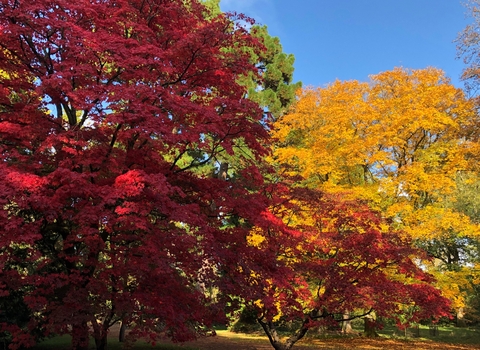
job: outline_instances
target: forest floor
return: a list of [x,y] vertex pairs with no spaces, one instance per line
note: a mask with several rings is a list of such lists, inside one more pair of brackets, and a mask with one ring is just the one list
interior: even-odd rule
[[[452,350],[456,349],[463,350],[480,349],[480,338],[479,344],[467,345],[452,344],[429,341],[418,341],[410,339],[405,340],[397,339],[395,340],[384,337],[372,338],[359,337],[346,337],[319,339],[304,339],[294,345],[293,350],[311,350],[315,349],[348,350],[352,349],[377,350],[424,350],[431,349]],[[204,338],[183,344],[190,349],[207,350],[272,350],[273,348],[266,337],[254,336],[243,334],[232,333],[227,331],[218,331],[217,336]]]
[[[435,338],[408,338],[398,336],[386,330],[376,338],[368,338],[358,335],[343,336],[339,335],[331,335],[324,337],[308,336],[295,344],[292,350],[314,350],[318,349],[341,350],[427,350],[431,349],[448,350],[467,350],[480,349],[480,329],[465,329],[450,327],[443,327]],[[216,330],[216,336],[203,337],[197,340],[180,344],[174,344],[168,341],[160,341],[155,346],[139,341],[126,348],[134,350],[274,350],[265,335],[255,334],[234,333],[227,330]],[[71,339],[67,336],[58,336],[38,344],[31,350],[70,350]],[[127,344],[118,342],[118,326],[116,325],[110,329],[108,344],[108,350],[123,350]],[[428,337],[428,329],[421,329],[421,335]],[[95,349],[92,339],[90,349]]]

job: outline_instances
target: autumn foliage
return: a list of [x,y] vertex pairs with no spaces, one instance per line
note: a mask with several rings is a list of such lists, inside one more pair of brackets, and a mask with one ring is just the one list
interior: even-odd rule
[[[449,317],[450,302],[442,296],[440,290],[432,286],[433,278],[414,262],[415,257],[422,256],[423,252],[413,247],[411,241],[403,233],[392,228],[392,223],[384,219],[381,213],[374,211],[365,203],[345,199],[338,195],[321,194],[317,191],[296,187],[279,192],[282,203],[272,211],[287,224],[288,233],[254,231],[251,236],[251,243],[260,249],[275,250],[279,262],[287,265],[290,276],[287,282],[273,278],[266,281],[259,299],[250,301],[251,307],[257,310],[259,321],[275,349],[288,350],[311,329],[336,324],[345,319],[350,320],[367,316],[394,320],[400,325],[426,320],[435,321],[441,316]],[[286,341],[277,332],[278,326],[293,323],[297,327]]]
[[[20,291],[32,317],[24,329],[7,322],[1,328],[12,333],[14,342],[31,346],[28,329],[39,329],[45,333],[72,333],[76,347],[82,348],[87,338],[87,323],[92,325],[98,348],[105,347],[107,328],[119,320],[135,326],[132,335],[146,336],[162,333],[176,340],[190,339],[204,325],[224,316],[221,297],[239,293],[228,283],[214,285],[222,292],[219,297],[205,292],[217,278],[219,266],[235,266],[249,250],[244,243],[249,227],[224,225],[230,218],[255,223],[265,204],[254,188],[263,180],[256,175],[255,158],[265,153],[263,146],[267,134],[260,122],[263,114],[259,106],[245,98],[245,90],[235,82],[243,74],[256,74],[248,55],[233,49],[240,44],[258,51],[262,48],[242,28],[223,15],[205,21],[205,8],[199,2],[163,1],[59,1],[2,1],[0,15],[0,61],[2,92],[0,103],[0,171],[1,273],[0,278],[1,296],[7,298],[14,291]],[[227,183],[213,176],[194,173],[196,168],[209,163],[213,172],[216,157],[223,153],[235,154],[237,143],[249,148],[249,159],[244,159],[243,177],[234,183]]]
[[[383,210],[386,215],[397,220],[410,236],[416,239],[449,240],[452,232],[462,237],[476,237],[479,233],[478,227],[472,224],[467,215],[452,205],[460,178],[470,176],[475,167],[477,143],[470,132],[476,125],[475,105],[466,98],[461,90],[454,87],[445,77],[442,71],[431,68],[423,70],[397,69],[372,76],[370,84],[354,81],[342,82],[338,81],[325,88],[303,90],[295,109],[276,124],[275,136],[281,144],[276,153],[278,161],[294,165],[299,173],[328,192],[348,191],[351,197],[368,200],[374,208]],[[448,261],[432,248],[431,254]]]
[[[291,98],[291,70],[282,73],[275,64],[294,61],[292,56],[280,56],[269,69],[280,72],[276,80],[263,73],[252,57],[265,60],[265,47],[241,25],[250,19],[213,13],[199,1],[156,0],[76,1],[62,0],[0,1],[0,227],[0,328],[11,336],[12,348],[33,345],[38,335],[71,334],[74,349],[86,349],[89,333],[94,335],[97,349],[105,349],[109,327],[120,320],[131,327],[131,338],[145,337],[153,342],[161,335],[180,342],[204,333],[213,322],[226,322],[226,315],[243,304],[255,305],[262,325],[282,319],[302,318],[305,331],[319,318],[332,319],[346,310],[396,317],[404,305],[413,305],[412,320],[444,315],[448,305],[429,284],[431,277],[419,269],[409,257],[418,255],[407,238],[397,233],[380,214],[359,201],[349,201],[276,180],[271,164],[264,161],[271,144],[263,108],[247,96],[246,79],[269,79],[282,88],[284,102]],[[325,158],[316,173],[344,180],[352,171],[333,171],[332,159]],[[235,171],[228,176],[218,176],[220,162],[235,158]],[[291,131],[300,134],[291,141],[309,143],[310,134],[292,129],[276,135],[291,140]],[[7,307],[10,302],[25,312],[26,320],[14,318]],[[279,113],[286,107],[273,92],[269,91]],[[344,160],[342,169],[358,169],[358,161]],[[360,136],[372,126],[359,123]],[[333,154],[338,158],[349,149],[340,147]],[[372,165],[388,161],[369,157]],[[257,96],[264,108],[269,97]],[[301,172],[307,179],[311,175],[306,167]],[[330,144],[336,146],[340,141],[332,138]]]
[[[337,81],[323,88],[305,89],[299,93],[299,100],[291,112],[275,123],[274,136],[278,141],[274,160],[283,165],[286,172],[304,176],[304,186],[320,188],[329,193],[343,193],[347,198],[366,200],[371,208],[379,210],[407,235],[434,260],[425,265],[445,281],[439,285],[458,307],[463,307],[466,296],[460,290],[467,291],[472,271],[453,272],[462,270],[467,262],[471,267],[475,262],[468,257],[475,256],[475,245],[480,233],[476,218],[468,209],[474,196],[467,200],[461,189],[476,182],[476,164],[478,144],[476,134],[477,116],[474,103],[466,97],[462,90],[454,87],[441,70],[430,68],[420,70],[396,69],[371,76],[370,82]],[[445,280],[444,270],[452,270],[455,282]]]

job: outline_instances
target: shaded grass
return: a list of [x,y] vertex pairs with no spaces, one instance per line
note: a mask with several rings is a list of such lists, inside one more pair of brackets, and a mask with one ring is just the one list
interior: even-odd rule
[[[349,342],[349,338],[358,346],[358,342],[366,343],[370,342],[374,349],[376,343],[382,340],[386,341],[390,340],[402,343],[408,348],[416,342],[426,342],[439,349],[444,348],[449,348],[453,345],[460,345],[473,346],[480,349],[480,328],[438,327],[438,336],[431,335],[428,326],[419,326],[419,337],[413,337],[412,329],[407,330],[408,337],[404,337],[405,333],[392,326],[386,326],[383,330],[377,331],[382,338],[369,340],[358,336],[348,336],[337,334],[321,334],[312,332],[294,347],[299,348],[329,349],[338,347],[338,342]],[[215,349],[243,349],[248,348],[271,349],[266,336],[260,333],[248,334],[231,332],[224,329],[217,329],[218,336]],[[215,342],[211,343],[214,339],[181,345],[164,342],[160,342],[154,346],[142,341],[135,342],[127,349],[140,350],[187,350],[210,349],[209,343],[212,347]],[[71,345],[71,336],[59,336],[44,341],[32,349],[37,350],[69,350]],[[125,343],[120,343],[113,335],[108,338],[108,350],[125,350]],[[93,338],[90,344],[90,349],[95,349]],[[355,327],[355,331],[361,332],[360,328]],[[226,348],[217,343],[221,341]],[[441,347],[442,342],[446,347]],[[316,341],[321,341],[321,345]],[[344,349],[349,347],[340,347]]]
[[438,327],[436,335],[432,334],[429,327],[420,325],[419,327],[418,336],[415,336],[416,331],[410,328],[407,331],[407,337],[405,337],[405,332],[397,329],[396,327],[388,326],[377,332],[382,336],[394,339],[411,339],[425,341],[431,341],[450,344],[461,344],[480,345],[480,328],[468,327],[461,328],[452,326],[444,327]]
[[[35,346],[32,350],[67,350],[71,349],[71,337],[67,335],[57,336],[43,341]],[[172,344],[159,343],[154,346],[144,341],[139,340],[134,343],[128,345],[127,349],[142,350],[153,350],[151,349],[160,350],[197,350],[191,347]],[[117,339],[109,338],[107,348],[109,350],[121,350],[125,349],[125,343],[120,343]],[[95,349],[94,341],[95,340],[91,339],[89,349]]]

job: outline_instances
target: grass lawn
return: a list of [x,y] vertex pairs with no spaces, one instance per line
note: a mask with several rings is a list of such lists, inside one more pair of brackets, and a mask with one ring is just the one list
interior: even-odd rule
[[[59,336],[44,341],[35,346],[32,350],[65,350],[70,349],[71,343],[71,336]],[[171,344],[158,344],[153,347],[149,344],[143,341],[137,341],[128,349],[147,350],[145,349],[168,350],[197,350],[196,348]],[[108,339],[108,350],[119,350],[124,349],[124,343],[120,343],[117,339]],[[95,348],[93,338],[90,343],[90,348],[93,349]]]
[[[419,337],[413,337],[412,329],[408,329],[408,335],[406,339],[403,333],[392,327],[387,327],[378,332],[381,337],[373,339],[356,336],[328,335],[330,336],[310,334],[294,346],[293,350],[334,349],[389,349],[393,350],[454,349],[480,349],[480,329],[448,327],[439,327],[437,336],[431,335],[428,326],[419,326]],[[261,350],[273,350],[265,335],[257,334],[249,334],[233,333],[226,330],[219,330],[216,337],[208,337],[192,342],[180,345],[166,342],[157,344],[153,347],[148,343],[141,341],[135,343],[128,349],[141,350],[248,350],[252,349]],[[59,336],[45,341],[37,345],[33,350],[68,350],[70,346],[70,336]],[[119,343],[116,337],[112,335],[108,342],[108,350],[124,350],[123,343]],[[90,348],[95,349],[93,339]]]
[[[421,326],[420,324],[417,335],[415,330],[410,327],[407,331],[407,339],[413,339],[438,342],[450,344],[467,344],[478,345],[480,349],[480,328],[467,327],[461,328],[449,326],[450,327],[438,327],[437,331],[434,335],[428,326]],[[405,338],[405,333],[395,328],[397,327],[387,327],[377,332],[382,336],[393,338]]]

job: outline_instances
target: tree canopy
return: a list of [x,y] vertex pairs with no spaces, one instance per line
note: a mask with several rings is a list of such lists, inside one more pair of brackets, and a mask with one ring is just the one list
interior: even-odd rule
[[[224,305],[242,281],[233,268],[242,260],[246,271],[252,260],[245,239],[251,224],[263,226],[266,220],[255,215],[265,209],[265,200],[255,186],[262,186],[262,179],[257,174],[255,159],[266,153],[267,133],[262,123],[264,111],[246,97],[246,89],[238,83],[239,77],[258,74],[249,53],[235,50],[238,45],[260,51],[263,47],[234,19],[220,14],[205,21],[205,7],[197,1],[57,1],[3,2],[0,14],[0,63],[2,90],[0,105],[0,173],[3,180],[0,186],[1,255],[1,295],[7,297],[20,290],[32,317],[26,330],[8,322],[2,326],[11,332],[17,344],[29,345],[28,329],[39,328],[44,332],[72,333],[75,347],[84,349],[90,322],[93,327],[98,348],[105,348],[107,328],[120,319],[136,326],[131,335],[165,334],[175,340],[189,339],[219,317],[225,317]],[[234,154],[239,143],[249,148],[248,158],[237,153],[237,159],[244,158],[238,181],[227,183],[194,170],[223,153]],[[233,216],[247,224],[227,227],[224,221]],[[217,278],[221,273],[236,281],[235,285]],[[220,291],[215,294],[205,292],[214,287]]]
[[[163,336],[181,342],[206,333],[213,322],[226,322],[229,315],[245,304],[257,310],[257,318],[276,349],[289,349],[317,322],[334,322],[348,310],[355,318],[372,312],[398,320],[405,314],[408,321],[446,315],[450,304],[432,285],[433,278],[412,260],[425,255],[411,243],[427,233],[428,243],[451,244],[444,237],[476,238],[475,214],[465,201],[452,201],[463,183],[465,197],[474,182],[466,181],[473,154],[468,130],[474,129],[473,105],[435,69],[412,71],[399,69],[374,76],[371,84],[339,81],[322,90],[303,90],[290,111],[299,83],[293,83],[293,55],[283,53],[279,40],[244,15],[220,13],[217,0],[104,0],[0,1],[0,223],[0,325],[11,337],[11,349],[31,346],[40,335],[71,334],[74,350],[86,350],[91,332],[98,350],[106,349],[108,328],[118,321],[131,325],[130,337],[154,340]],[[277,322],[300,320],[300,330],[284,344],[277,340]]]
[[454,87],[445,77],[443,72],[437,69],[410,70],[399,68],[372,76],[369,84],[356,81],[335,82],[324,88],[302,90],[294,109],[275,124],[273,135],[279,143],[274,159],[285,166],[285,170],[292,174],[300,174],[305,177],[305,186],[319,188],[332,193],[344,193],[347,197],[367,200],[372,208],[380,210],[431,256],[442,262],[444,268],[453,269],[473,263],[469,258],[469,251],[473,253],[471,242],[477,241],[480,233],[477,223],[471,220],[467,210],[461,209],[457,197],[460,184],[465,179],[475,175],[477,142],[470,131],[476,128],[477,116],[473,102],[465,97],[462,91]]
[[[280,263],[286,263],[290,277],[286,285],[275,279],[267,280],[258,300],[250,300],[250,306],[256,310],[259,322],[276,350],[289,350],[311,329],[321,326],[333,325],[343,321],[374,315],[396,321],[400,325],[423,320],[437,320],[442,316],[448,317],[450,312],[450,302],[442,296],[440,290],[432,286],[433,277],[424,271],[412,259],[424,255],[422,251],[413,247],[409,239],[378,212],[371,209],[367,204],[357,200],[346,200],[342,196],[325,194],[318,191],[295,186],[277,193],[279,203],[272,212],[287,225],[291,234],[287,236],[270,231],[255,230],[251,236],[251,244],[259,249],[274,250]],[[288,323],[293,330],[287,339],[282,339],[277,329]]]

